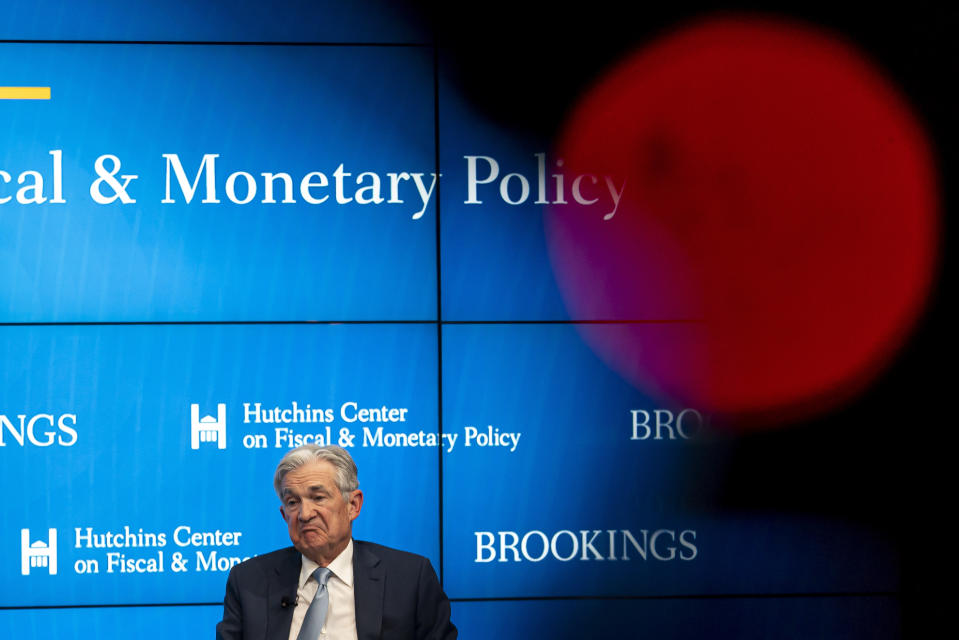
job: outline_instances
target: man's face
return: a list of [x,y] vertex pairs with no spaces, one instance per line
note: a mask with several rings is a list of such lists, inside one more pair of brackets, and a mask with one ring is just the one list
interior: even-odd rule
[[344,499],[335,482],[335,468],[329,462],[318,460],[306,464],[288,473],[281,483],[281,513],[287,523],[291,540],[299,551],[322,566],[328,565],[347,545],[351,536],[352,521],[358,516],[362,503],[362,492],[358,490],[351,492],[348,501]]

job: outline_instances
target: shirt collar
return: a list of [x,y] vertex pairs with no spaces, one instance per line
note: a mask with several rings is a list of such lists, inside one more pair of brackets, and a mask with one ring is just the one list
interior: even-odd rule
[[[353,549],[352,538],[346,547],[328,566],[333,576],[340,580],[352,589],[353,585]],[[310,578],[319,565],[301,553],[302,562],[298,584],[298,588],[302,588]]]

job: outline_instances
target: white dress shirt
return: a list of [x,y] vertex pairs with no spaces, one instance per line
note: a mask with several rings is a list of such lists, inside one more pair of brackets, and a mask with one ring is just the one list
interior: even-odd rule
[[[351,539],[347,546],[327,567],[332,571],[327,585],[329,600],[328,613],[319,638],[323,640],[357,640],[355,617],[353,558],[353,545]],[[299,577],[296,601],[290,632],[289,640],[296,640],[301,628],[308,609],[318,589],[318,582],[311,576],[319,565],[301,554],[301,569]]]

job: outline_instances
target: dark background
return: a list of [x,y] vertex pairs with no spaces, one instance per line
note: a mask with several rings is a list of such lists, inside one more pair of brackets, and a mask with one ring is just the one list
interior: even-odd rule
[[930,637],[946,618],[943,589],[952,573],[951,538],[944,516],[953,509],[951,464],[952,416],[948,399],[952,382],[952,340],[946,338],[946,301],[951,289],[951,221],[955,188],[950,179],[955,167],[955,92],[959,9],[939,6],[854,8],[812,3],[696,3],[665,7],[663,3],[588,2],[571,8],[542,3],[534,7],[496,0],[468,10],[458,5],[425,3],[418,11],[436,34],[442,72],[491,119],[523,136],[554,140],[575,100],[616,61],[674,27],[707,16],[747,14],[792,19],[829,30],[865,53],[906,96],[933,144],[938,163],[941,194],[940,268],[925,312],[901,352],[866,391],[844,407],[813,419],[739,436],[731,445],[723,471],[709,474],[711,499],[720,509],[778,510],[839,516],[872,525],[890,533],[899,542],[903,571],[901,602],[904,637]]

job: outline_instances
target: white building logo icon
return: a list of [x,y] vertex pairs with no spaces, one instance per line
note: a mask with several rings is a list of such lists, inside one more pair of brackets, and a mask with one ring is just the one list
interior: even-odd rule
[[202,418],[199,417],[199,404],[191,404],[191,449],[198,449],[201,443],[216,442],[218,449],[226,449],[226,407],[225,403],[218,403],[217,408],[217,418],[207,415]]
[[29,529],[21,529],[21,575],[29,575],[31,568],[47,567],[50,575],[57,575],[57,530],[51,527],[48,531],[48,542],[40,540],[30,543],[30,534]]

